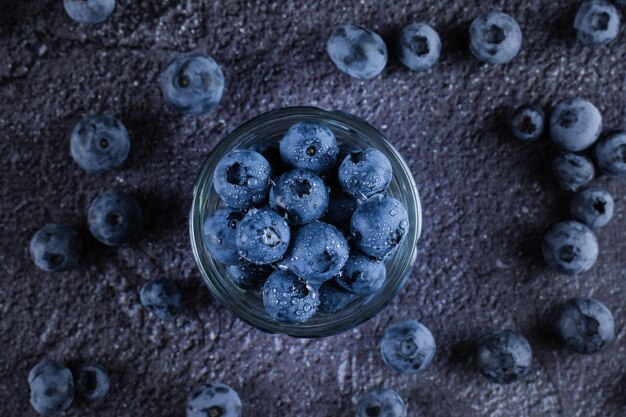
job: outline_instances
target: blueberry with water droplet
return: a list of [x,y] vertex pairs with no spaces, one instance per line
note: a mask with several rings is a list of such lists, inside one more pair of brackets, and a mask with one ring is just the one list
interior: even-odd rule
[[315,315],[320,303],[319,293],[316,289],[294,274],[289,271],[275,271],[268,278],[263,287],[262,294],[264,307],[268,315],[274,320],[286,323],[301,323],[306,321]]
[[353,214],[356,209],[358,204],[357,200],[345,194],[341,189],[337,188],[330,191],[328,208],[322,220],[327,223],[331,224],[340,229],[349,232],[351,219]]
[[245,290],[256,292],[260,292],[261,289],[264,283],[273,271],[273,267],[266,265],[258,265],[245,261],[240,261],[239,263],[227,266],[227,272],[229,276],[237,286]]
[[361,151],[354,152],[348,155],[342,162],[338,170],[338,178],[344,192],[355,198],[364,199],[372,195],[385,190],[390,183],[393,175],[391,164],[388,159],[383,153],[376,149],[369,148]]
[[69,17],[76,22],[83,24],[93,24],[100,23],[106,20],[113,12],[116,4],[115,0],[63,0],[65,10]]
[[215,169],[213,183],[215,190],[227,206],[239,209],[244,209],[253,206],[258,206],[266,200],[269,193],[271,168],[268,161],[259,153],[251,150],[235,150],[224,156]]
[[306,169],[321,174],[328,172],[335,166],[339,149],[335,136],[329,128],[322,124],[311,122],[302,122],[294,125],[289,129],[281,141],[279,147],[282,160],[288,167]]
[[168,319],[173,317],[179,313],[182,307],[182,295],[176,283],[173,280],[159,279],[150,281],[143,286],[140,293],[140,298],[142,305],[161,319]]
[[599,352],[615,339],[614,319],[609,309],[602,303],[596,300],[588,298],[576,298],[570,300],[560,307],[558,317],[556,323],[556,329],[563,344],[572,351],[584,354],[589,354]]
[[543,238],[542,245],[543,256],[549,267],[558,272],[568,275],[577,275],[587,271],[594,265],[598,255],[598,244],[595,236],[591,229],[583,224],[576,221],[567,221],[554,224],[545,234]]
[[368,29],[355,25],[347,24],[336,27],[332,32],[329,37],[326,48],[329,56],[339,70],[357,79],[371,79],[379,75],[384,69],[387,63],[388,55],[386,45],[382,38],[376,33]]
[[328,190],[322,179],[317,175],[310,171],[302,169],[296,169],[285,172],[273,185],[270,190],[270,204],[272,209],[286,214],[289,223],[295,225],[300,225],[312,222],[322,216],[327,209],[329,202]]
[[236,244],[241,257],[250,262],[257,264],[269,264],[277,261],[281,259],[285,253],[289,245],[291,234],[290,229],[286,221],[274,211],[267,209],[251,209],[245,216],[240,223],[236,236]]
[[48,272],[57,272],[70,270],[76,267],[80,260],[80,254],[82,246],[82,240],[77,232],[71,228],[56,224],[47,224],[36,232],[30,242],[29,249],[31,257],[36,266],[41,269]]
[[205,248],[216,261],[229,265],[233,265],[238,264],[240,259],[235,240],[238,227],[240,222],[244,217],[244,213],[235,209],[229,207],[225,207],[217,210],[209,217],[205,221],[202,228],[202,237]]
[[379,291],[385,283],[386,275],[386,268],[384,263],[380,261],[357,252],[353,252],[349,257],[343,269],[342,273],[334,279],[340,286],[349,291],[358,295],[368,295],[373,294]]
[[476,355],[476,362],[478,370],[485,378],[491,382],[499,384],[508,384],[520,379],[528,373],[532,363],[532,350],[530,345],[526,339],[521,335],[507,330],[501,330],[486,334],[480,338],[477,344]]
[[209,383],[200,387],[195,391],[191,395],[187,400],[186,417],[241,417],[243,408],[241,400],[237,392],[227,385],[220,383]]
[[30,403],[36,412],[44,416],[53,416],[69,409],[73,403],[74,397],[74,381],[72,373],[67,366],[58,362],[46,359],[41,361],[32,368],[28,376],[28,382],[30,390]]
[[386,364],[395,371],[408,374],[421,372],[429,366],[436,352],[436,344],[431,332],[427,327],[415,320],[407,320],[394,323],[387,327],[380,346],[383,359]]
[[85,170],[93,173],[108,171],[118,167],[126,160],[130,151],[130,140],[128,132],[123,124],[112,115],[95,115],[83,119],[74,128],[70,138],[70,149],[72,157],[79,166]]
[[104,367],[96,363],[90,362],[81,365],[78,371],[78,374],[76,382],[76,391],[86,399],[91,401],[95,401],[103,399],[110,389],[110,379],[108,373]]
[[552,168],[561,188],[571,191],[575,191],[582,186],[590,182],[595,177],[595,169],[592,161],[587,156],[566,152],[558,154],[552,161]]
[[357,405],[356,412],[356,417],[407,417],[407,411],[405,402],[397,392],[391,389],[385,388],[381,388],[371,390],[364,394],[360,399]]
[[597,188],[588,188],[575,194],[570,204],[570,211],[573,219],[579,221],[592,229],[604,227],[612,218],[614,210],[614,201],[610,193],[605,190]]
[[118,246],[132,240],[142,230],[143,215],[140,207],[136,200],[130,195],[122,192],[110,191],[106,191],[97,196],[92,202],[88,210],[88,222],[89,230],[95,238],[106,245],[113,246]]
[[326,314],[332,314],[344,309],[344,307],[357,297],[356,295],[340,287],[335,280],[328,280],[321,285],[319,289],[319,294],[320,304],[318,310],[319,313]]

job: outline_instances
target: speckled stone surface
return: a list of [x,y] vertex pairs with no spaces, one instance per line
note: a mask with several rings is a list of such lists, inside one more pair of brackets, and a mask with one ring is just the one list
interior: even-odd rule
[[[606,127],[624,127],[625,35],[608,47],[586,48],[576,41],[571,25],[578,3],[569,0],[489,1],[229,1],[121,0],[108,22],[92,27],[76,25],[64,14],[61,0],[0,0],[0,270],[0,415],[35,416],[28,403],[27,371],[44,356],[76,364],[83,359],[98,360],[111,370],[112,390],[105,401],[95,404],[78,403],[66,416],[183,416],[187,394],[207,380],[220,380],[238,390],[244,402],[244,416],[353,416],[356,400],[369,388],[385,386],[397,389],[407,401],[410,416],[443,416],[620,417],[626,415],[626,240],[626,181],[600,179],[593,183],[614,193],[617,214],[609,226],[597,232],[601,252],[596,266],[578,279],[549,272],[541,260],[539,240],[550,223],[566,218],[569,195],[559,190],[547,164],[554,150],[546,139],[532,145],[515,142],[503,127],[504,116],[513,106],[526,102],[549,106],[562,97],[581,96],[593,101],[604,114]],[[233,317],[215,301],[201,282],[188,243],[187,218],[196,172],[219,139],[246,120],[268,110],[291,105],[310,105],[353,112],[381,129],[405,156],[416,178],[423,199],[425,227],[414,272],[403,292],[378,317],[343,335],[319,340],[301,340],[261,333]],[[442,61],[428,73],[408,72],[394,58],[380,77],[368,82],[353,80],[337,71],[325,54],[325,39],[335,24],[358,23],[378,31],[387,40],[412,20],[426,20],[442,34]],[[181,117],[164,109],[156,80],[160,69],[177,51],[206,51],[222,65],[228,82],[224,99],[214,113],[198,118]],[[546,317],[552,306],[577,295],[601,299],[616,315],[616,341],[601,354],[586,357],[561,350],[546,330]],[[97,112],[112,112],[127,125],[133,141],[132,156],[122,169],[102,175],[86,174],[71,160],[68,135],[79,118]],[[491,386],[474,371],[471,360],[472,342],[484,332],[503,327],[522,332],[536,351],[534,366],[525,381],[506,386]],[[147,226],[139,242],[118,249],[105,248],[89,238],[84,219],[89,202],[101,191],[110,187],[134,194],[144,208]],[[407,318],[419,319],[432,330],[440,349],[431,368],[419,376],[400,376],[384,366],[377,347],[387,323]],[[498,8],[517,18],[525,36],[521,53],[512,63],[500,67],[483,64],[469,56],[466,29],[473,17]],[[87,242],[86,259],[77,271],[49,275],[36,269],[27,253],[28,240],[41,225],[52,221],[78,227]],[[172,322],[161,322],[140,307],[138,292],[143,282],[155,277],[177,279],[186,294],[184,313]]]

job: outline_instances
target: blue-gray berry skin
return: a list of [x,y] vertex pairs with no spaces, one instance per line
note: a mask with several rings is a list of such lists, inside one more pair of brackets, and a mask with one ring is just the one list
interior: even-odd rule
[[270,190],[270,204],[272,209],[285,214],[289,223],[293,225],[300,225],[308,223],[318,219],[326,212],[329,202],[329,191],[321,177],[310,171],[302,169],[295,169],[286,172],[273,184]]
[[517,55],[521,48],[522,40],[522,33],[518,24],[512,17],[504,13],[498,12],[491,12],[475,19],[472,23],[469,30],[470,40],[470,50],[477,59],[493,64],[501,64],[509,62]]
[[186,53],[178,56],[167,65],[160,76],[159,81],[165,103],[174,110],[185,115],[200,115],[208,112],[217,106],[222,97],[225,85],[224,75],[220,67],[212,57],[198,53]]
[[385,388],[374,389],[369,391],[361,397],[357,405],[356,412],[356,417],[407,417],[407,409],[404,401],[400,395],[394,390]]
[[280,322],[289,323],[301,323],[306,321],[315,315],[320,303],[320,299],[318,291],[312,286],[288,270],[280,270],[272,273],[264,284],[262,291],[263,304],[268,315],[273,319]]
[[561,152],[552,160],[552,169],[561,188],[571,191],[576,191],[582,186],[590,182],[595,177],[595,168],[591,159],[586,156],[567,152]]
[[383,262],[354,251],[349,257],[343,269],[341,274],[335,277],[335,281],[342,287],[347,290],[358,295],[368,295],[376,293],[383,287],[386,277],[386,268]]
[[422,324],[414,320],[407,320],[394,323],[387,327],[380,346],[383,360],[389,367],[398,372],[408,374],[418,373],[426,369],[430,364],[436,353],[436,343],[430,330]]
[[103,399],[110,389],[110,379],[107,370],[102,366],[96,363],[91,362],[82,364],[79,369],[76,381],[76,390],[82,397],[91,401],[95,401]]
[[587,45],[604,45],[609,43],[615,39],[618,35],[620,30],[620,13],[610,2],[602,0],[592,0],[590,1],[584,1],[580,6],[574,21],[574,27],[578,40]]
[[511,133],[515,139],[527,142],[534,141],[540,138],[545,129],[545,113],[538,107],[530,105],[522,105],[514,110],[510,116],[508,122]]
[[96,115],[84,118],[74,128],[70,138],[70,151],[73,158],[78,165],[85,170],[93,173],[108,171],[121,166],[128,156],[131,144],[128,132],[123,124],[112,115]]
[[271,168],[271,178],[275,179],[279,177],[288,170],[288,169],[283,162],[280,153],[279,145],[277,143],[273,142],[268,143],[264,142],[260,142],[252,145],[249,149],[257,152],[261,154],[268,162]]
[[338,188],[330,191],[328,208],[323,218],[324,222],[331,224],[341,230],[348,231],[349,233],[351,217],[356,209],[358,204],[357,200],[346,194]]
[[354,25],[348,24],[336,27],[332,32],[327,42],[327,53],[338,69],[351,77],[364,80],[373,78],[379,75],[384,69],[387,63],[388,55],[385,43],[381,37],[376,33],[368,29]]
[[377,258],[382,258],[390,254],[402,242],[408,231],[408,215],[406,210],[400,202],[392,197],[381,194],[376,194],[360,204],[355,211],[351,220],[351,233],[356,247],[365,254]]
[[269,264],[280,260],[284,255],[288,248],[291,237],[291,232],[286,220],[273,211],[268,209],[251,209],[241,221],[236,234],[236,243],[240,257],[250,262],[257,264]]
[[596,300],[587,298],[577,298],[568,301],[560,308],[556,324],[556,328],[563,344],[572,351],[584,354],[589,354],[599,352],[615,339],[614,319],[608,308],[602,303]]
[[412,23],[404,28],[400,34],[398,41],[398,55],[401,62],[410,69],[416,71],[424,71],[436,64],[439,59],[441,51],[441,39],[437,32],[430,26],[424,23]]
[[583,224],[576,221],[564,221],[553,226],[545,233],[542,243],[542,250],[544,259],[548,266],[554,270],[563,274],[570,275],[577,275],[587,271],[592,267],[597,259],[598,253],[598,245],[596,237],[590,228]]
[[606,225],[612,218],[614,211],[614,201],[611,195],[605,190],[597,188],[588,188],[575,194],[570,204],[570,211],[573,219],[582,223],[593,229],[600,228]]
[[159,279],[150,281],[143,286],[140,293],[140,298],[142,305],[161,319],[169,319],[177,315],[180,311],[182,307],[182,295],[177,285],[174,281],[163,279]]
[[188,398],[187,402],[186,417],[241,417],[242,413],[242,402],[237,392],[227,385],[220,383],[210,383],[200,387]]
[[600,171],[608,176],[617,177],[622,177],[626,176],[626,131],[621,131],[610,131],[603,135],[593,148],[593,157]]
[[71,228],[56,224],[47,224],[36,232],[30,242],[29,249],[31,257],[36,266],[41,269],[48,272],[57,272],[70,270],[74,268],[79,264],[82,245],[82,240],[78,232]]
[[217,210],[209,217],[205,221],[202,228],[202,237],[205,248],[213,259],[219,262],[229,265],[234,265],[238,263],[240,259],[235,240],[238,227],[241,220],[242,220],[245,214],[240,211],[229,207],[225,207]]
[[500,330],[485,335],[480,338],[477,344],[476,355],[476,361],[478,370],[489,382],[500,384],[507,384],[518,380],[527,374],[532,364],[532,350],[530,345],[526,339],[521,335],[507,330]]
[[354,198],[363,199],[385,190],[390,183],[393,175],[391,164],[388,158],[381,151],[371,148],[350,153],[342,162],[338,170],[338,178],[344,192]]
[[293,168],[298,168],[310,170],[318,174],[323,174],[328,172],[335,166],[339,150],[335,136],[329,128],[321,124],[310,122],[302,122],[294,125],[289,129],[281,141],[279,146],[281,158],[286,166]]
[[30,403],[37,413],[43,416],[53,416],[69,409],[73,403],[74,397],[74,380],[71,371],[64,365],[58,362],[49,360],[43,360],[32,368],[28,376],[28,381],[30,389]]
[[88,210],[88,222],[89,230],[95,238],[104,244],[110,246],[118,246],[131,241],[141,231],[143,222],[143,215],[140,207],[136,200],[130,195],[122,192],[110,191],[106,191],[97,196],[91,204]]
[[215,190],[227,206],[239,209],[243,209],[259,205],[267,199],[270,185],[269,181],[271,173],[270,163],[260,153],[251,150],[234,150],[224,156],[218,164],[214,172],[213,183]]
[[329,280],[322,284],[319,289],[319,296],[320,304],[318,310],[319,313],[324,314],[333,314],[343,309],[353,300],[358,296],[340,287],[335,280]]
[[598,109],[589,101],[577,98],[575,99],[567,99],[557,103],[551,115],[549,124],[550,134],[552,140],[556,146],[564,150],[572,152],[577,152],[582,151],[592,146],[597,140],[602,130],[602,117]]
[[115,0],[64,0],[64,8],[71,19],[79,23],[86,24],[94,24],[104,22],[112,13],[116,4]]
[[247,291],[260,292],[264,283],[272,272],[274,271],[272,267],[267,265],[258,265],[244,261],[238,263],[227,267],[227,273],[234,283],[239,287]]

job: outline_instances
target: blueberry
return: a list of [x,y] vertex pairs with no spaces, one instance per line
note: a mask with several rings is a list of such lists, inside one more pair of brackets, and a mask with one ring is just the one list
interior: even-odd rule
[[593,149],[593,157],[600,171],[607,175],[615,177],[622,177],[626,176],[626,131],[611,131],[601,137]]
[[526,339],[521,335],[507,330],[501,330],[486,334],[479,339],[476,351],[476,359],[478,371],[488,380],[493,383],[502,384],[507,384],[516,381],[528,373],[532,363],[532,350],[530,345]]
[[393,175],[391,164],[388,158],[381,152],[375,149],[370,148],[355,152],[348,155],[342,162],[338,170],[338,178],[344,192],[355,198],[360,198],[364,199],[372,195],[385,190],[390,183]]
[[260,143],[256,143],[250,147],[250,149],[259,153],[267,160],[271,168],[271,178],[274,179],[279,177],[288,170],[288,169],[283,162],[280,153],[279,145],[274,142],[266,143],[265,141]]
[[436,352],[436,343],[429,329],[422,324],[414,320],[407,320],[394,323],[387,327],[380,346],[382,356],[384,361],[389,367],[398,372],[408,374],[421,372],[429,366]]
[[574,27],[577,37],[583,44],[590,45],[602,45],[610,43],[618,36],[620,28],[620,15],[618,11],[610,2],[602,0],[593,0],[589,1],[585,1],[581,4],[574,21]]
[[241,417],[242,413],[242,402],[237,392],[227,385],[220,383],[210,383],[200,387],[187,399],[186,417]]
[[561,188],[571,191],[575,191],[580,187],[590,182],[595,177],[595,169],[592,161],[587,156],[562,152],[555,157],[552,162],[552,168]]
[[341,274],[335,278],[336,282],[342,287],[347,290],[358,295],[369,295],[378,292],[384,284],[386,277],[386,268],[383,262],[382,262],[359,253],[352,253],[346,263]]
[[324,222],[331,224],[340,229],[349,231],[351,218],[358,205],[357,201],[353,198],[347,195],[339,189],[335,189],[330,191],[328,208],[323,218]]
[[237,286],[245,290],[257,292],[260,292],[263,285],[266,280],[273,271],[272,266],[254,264],[244,261],[227,267],[227,272],[229,276]]
[[72,157],[79,166],[88,172],[101,172],[108,171],[121,166],[128,156],[130,149],[130,138],[124,125],[112,115],[95,115],[83,119],[75,126],[70,139],[70,149]]
[[47,224],[36,232],[30,242],[30,254],[32,259],[37,267],[45,271],[52,272],[57,272],[70,270],[76,267],[80,260],[80,254],[82,246],[82,241],[79,234],[73,229],[57,224]]
[[246,215],[240,223],[236,236],[236,244],[239,251],[239,255],[247,261],[257,264],[267,264],[275,262],[281,259],[285,253],[289,245],[291,235],[289,227],[285,220],[272,210],[266,209],[251,209]]
[[301,323],[306,321],[312,317],[316,312],[319,306],[320,300],[318,291],[303,280],[289,271],[284,270],[280,270],[272,273],[264,284],[262,292],[263,301],[266,312],[274,320],[286,323]]
[[562,149],[573,152],[585,150],[594,144],[600,135],[602,128],[602,118],[600,112],[591,102],[581,99],[568,99],[560,102],[555,106],[550,118],[550,134],[553,142]]
[[575,221],[564,221],[553,226],[544,234],[542,245],[543,256],[549,267],[558,272],[568,275],[577,275],[587,271],[594,265],[598,255],[598,244],[595,236],[591,230],[583,224]]
[[318,219],[326,212],[329,202],[328,190],[322,179],[317,175],[310,171],[302,169],[294,169],[283,174],[270,189],[270,204],[273,209],[285,214],[290,224],[297,225],[305,224]]
[[335,165],[339,151],[335,136],[329,128],[321,124],[310,122],[302,122],[294,125],[289,129],[280,143],[280,153],[283,161],[288,167],[307,169],[319,174],[325,173],[332,169]]
[[602,303],[596,300],[587,298],[577,298],[568,301],[561,306],[556,323],[556,328],[563,344],[569,349],[578,353],[587,354],[595,353],[605,348],[607,344],[613,341],[615,336],[614,319],[608,308]]
[[491,12],[475,19],[472,23],[469,30],[470,40],[470,49],[472,53],[477,59],[493,64],[500,64],[509,62],[517,55],[521,48],[522,38],[522,34],[520,28],[515,19],[505,13],[497,12]]
[[369,256],[381,258],[389,254],[402,242],[408,231],[408,215],[405,209],[399,201],[391,197],[380,194],[371,197],[357,207],[351,220],[351,231],[356,247]]
[[319,298],[320,304],[318,310],[319,313],[326,314],[333,314],[343,309],[349,303],[356,298],[356,295],[347,291],[341,287],[333,280],[329,280],[322,284],[319,289]]
[[291,247],[286,257],[286,262],[293,272],[313,285],[318,285],[334,277],[342,270],[349,256],[348,242],[340,231],[332,225],[321,222],[315,222],[307,225],[295,232]]
[[401,33],[398,40],[398,53],[400,61],[408,68],[415,71],[423,71],[432,67],[439,59],[441,51],[441,41],[437,32],[430,26],[424,23],[412,23],[404,28]]
[[136,200],[130,195],[125,193],[113,191],[108,191],[100,194],[91,204],[88,210],[88,223],[89,229],[95,238],[106,245],[113,246],[117,246],[129,242],[139,233],[142,228],[143,217],[141,209]]
[[64,365],[58,362],[49,360],[43,360],[32,368],[28,376],[28,381],[30,388],[30,403],[36,412],[44,416],[52,416],[58,414],[70,408],[74,399],[74,380],[71,371]]
[[382,38],[376,33],[368,29],[354,25],[348,24],[336,27],[332,32],[327,43],[327,53],[339,70],[354,78],[361,79],[371,79],[379,75],[383,70],[386,65],[388,57],[386,45]]
[[179,313],[182,307],[182,295],[177,285],[174,281],[163,279],[159,279],[150,281],[143,286],[140,293],[140,297],[142,305],[161,319],[168,319],[173,317]]
[[514,110],[514,111],[509,118],[509,128],[514,138],[523,141],[534,141],[540,138],[544,131],[545,127],[545,114],[540,108],[530,105],[522,105]]
[[85,363],[80,366],[78,373],[76,384],[76,391],[82,395],[85,398],[91,401],[100,400],[106,396],[110,388],[110,378],[105,368],[96,363]]
[[209,217],[205,221],[202,228],[202,236],[204,245],[209,254],[217,261],[229,265],[233,265],[239,262],[239,255],[235,240],[236,235],[239,224],[245,215],[242,212],[228,207],[224,207],[217,210]]
[[223,72],[213,58],[199,53],[180,54],[168,64],[161,74],[159,80],[164,100],[168,106],[182,114],[191,115],[198,115],[206,113],[216,107],[222,97],[225,84]]
[[362,396],[357,405],[356,413],[356,417],[407,417],[407,412],[406,406],[400,395],[395,390],[384,388],[370,390]]
[[215,170],[213,180],[214,188],[225,204],[231,207],[241,209],[247,208],[261,204],[267,197],[269,189],[269,181],[271,172],[271,168],[268,161],[259,153],[251,150],[235,150],[224,156],[218,164]]
[[115,0],[64,0],[64,7],[66,12],[73,21],[84,24],[94,24],[103,22],[111,15],[115,7]]
[[581,191],[574,195],[570,205],[571,214],[573,219],[579,221],[584,224],[593,229],[603,227],[609,222],[613,215],[614,209],[614,201],[612,197],[607,191],[597,188],[590,188]]

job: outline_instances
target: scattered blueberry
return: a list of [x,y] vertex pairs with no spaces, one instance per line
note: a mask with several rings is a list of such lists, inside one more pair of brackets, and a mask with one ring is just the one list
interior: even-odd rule
[[353,197],[364,199],[377,193],[385,190],[390,183],[393,175],[391,164],[386,156],[381,152],[373,148],[369,148],[349,154],[342,162],[338,170],[338,178],[344,192]]
[[323,221],[333,225],[339,229],[349,231],[351,218],[358,204],[355,199],[347,195],[343,191],[336,189],[330,192],[328,208],[323,218]]
[[514,111],[509,118],[509,125],[512,135],[517,139],[523,141],[534,141],[540,138],[544,131],[545,127],[545,114],[540,108],[530,105],[522,105],[514,110]]
[[561,188],[571,191],[575,191],[582,186],[590,182],[595,177],[595,170],[592,160],[586,156],[565,152],[561,152],[552,160],[552,168]]
[[29,247],[31,257],[37,267],[45,271],[52,272],[57,272],[70,270],[76,267],[80,260],[80,253],[82,246],[82,241],[78,232],[71,228],[56,224],[47,224],[36,232],[32,238]]
[[601,137],[593,149],[593,157],[601,172],[607,175],[615,177],[622,177],[626,176],[626,131],[611,131]]
[[216,107],[222,96],[225,84],[223,72],[214,59],[206,55],[198,53],[180,54],[168,64],[161,74],[159,80],[163,96],[167,105],[180,113],[188,115],[198,115],[206,113]]
[[482,336],[478,342],[477,347],[476,356],[477,366],[480,373],[491,382],[499,384],[507,384],[516,381],[528,373],[532,363],[532,350],[530,345],[526,339],[521,335],[507,330],[500,330]]
[[556,271],[568,275],[577,275],[587,271],[594,265],[598,255],[598,244],[595,236],[591,230],[583,224],[575,221],[565,221],[552,226],[546,233],[543,238],[542,246],[543,256],[547,264]]
[[295,225],[302,225],[318,219],[326,212],[329,202],[329,195],[328,190],[322,179],[317,175],[310,171],[302,169],[295,169],[286,172],[275,182],[270,191],[270,204],[273,209],[279,212],[286,214],[289,223]]
[[275,212],[268,209],[251,209],[246,215],[240,223],[236,236],[236,244],[239,251],[239,255],[247,261],[257,264],[267,264],[272,263],[281,259],[285,253],[289,245],[291,235],[289,227],[286,221]]
[[388,56],[386,46],[383,40],[377,33],[362,27],[348,24],[339,26],[334,29],[329,38],[327,44],[327,53],[339,70],[354,78],[361,79],[371,79],[379,75],[383,70],[386,65]]
[[432,361],[436,352],[436,343],[429,329],[420,323],[414,320],[407,320],[394,323],[387,327],[381,343],[381,353],[384,361],[389,367],[398,372],[403,373],[417,373],[422,371],[428,367]]
[[264,284],[262,292],[264,306],[267,313],[272,319],[282,322],[289,323],[299,323],[304,322],[312,317],[316,312],[319,306],[320,302],[318,291],[303,280],[289,271],[284,270],[280,270],[272,273]]
[[319,174],[326,173],[335,166],[339,149],[335,136],[329,128],[321,124],[310,122],[302,122],[294,125],[289,129],[280,143],[280,153],[283,161],[288,167],[307,169]]
[[477,59],[493,64],[502,64],[510,61],[517,55],[521,48],[522,38],[522,34],[519,26],[515,20],[510,16],[504,13],[498,12],[491,12],[475,19],[472,23],[469,30],[470,38],[470,49],[472,53]]
[[620,13],[610,2],[602,0],[592,0],[590,1],[585,1],[581,4],[574,21],[574,27],[578,39],[583,43],[587,45],[602,45],[610,43],[618,36],[620,28]]
[[236,235],[239,224],[245,215],[242,212],[228,207],[224,207],[217,210],[209,217],[205,221],[203,225],[202,232],[203,242],[206,249],[212,257],[219,262],[229,265],[236,265],[240,260],[235,240]]
[[576,298],[565,303],[560,309],[556,324],[557,330],[562,341],[566,347],[578,353],[587,354],[595,353],[605,348],[615,338],[614,319],[611,313],[605,305],[597,300],[586,298]]
[[83,119],[75,126],[70,139],[70,149],[72,157],[80,167],[89,172],[103,172],[119,167],[127,159],[130,149],[130,138],[124,125],[112,115],[95,115]]
[[352,253],[349,257],[345,265],[341,274],[335,277],[335,281],[342,287],[347,290],[358,295],[369,295],[378,292],[384,284],[386,277],[386,268],[383,262],[359,253]]
[[404,28],[399,36],[398,45],[398,53],[400,61],[408,68],[415,71],[423,71],[432,67],[439,59],[441,51],[441,41],[437,32],[430,26],[424,23],[412,23]]
[[407,417],[407,412],[406,406],[400,395],[394,390],[386,388],[372,389],[362,396],[357,405],[356,413],[356,417]]
[[125,193],[113,191],[107,191],[100,194],[91,204],[88,210],[88,222],[89,230],[95,238],[106,245],[113,246],[117,246],[129,242],[138,234],[142,227],[143,217],[141,209],[136,200],[130,195]]
[[320,304],[318,310],[319,313],[326,314],[333,314],[343,309],[348,304],[355,299],[356,295],[347,291],[341,287],[333,280],[329,280],[322,284],[319,289],[319,298]]
[[86,24],[94,24],[103,22],[111,15],[115,7],[115,0],[64,0],[64,8],[71,19],[79,23]]
[[588,148],[594,144],[600,135],[602,128],[602,118],[600,112],[591,102],[581,99],[568,99],[560,102],[555,106],[550,118],[550,134],[553,142],[559,147],[567,151],[576,152],[584,150]]
[[220,383],[209,383],[198,388],[188,399],[187,404],[186,417],[241,417],[242,413],[242,402],[237,392],[227,385]]
[[227,272],[229,276],[237,286],[245,290],[257,292],[260,292],[263,285],[266,280],[273,271],[272,266],[254,264],[244,261],[234,265],[229,265],[227,268]]
[[607,191],[597,188],[590,188],[581,191],[574,195],[570,205],[571,214],[573,219],[579,221],[584,224],[593,229],[605,226],[612,218],[614,210],[614,201],[612,197]]
[[105,368],[98,364],[94,363],[85,363],[80,366],[78,373],[76,384],[76,391],[82,395],[85,398],[91,401],[100,400],[106,396],[110,388],[110,378]]
[[32,368],[28,376],[28,381],[30,389],[30,402],[35,411],[44,416],[51,416],[56,415],[70,408],[74,399],[74,381],[71,371],[64,365],[58,362],[49,360],[43,360]]
[[140,293],[140,297],[142,305],[161,319],[168,319],[173,317],[180,312],[182,305],[182,296],[178,287],[174,281],[162,279],[150,281],[143,286]]
[[271,172],[271,168],[268,162],[262,155],[257,152],[249,150],[235,150],[224,156],[215,169],[213,181],[214,188],[225,204],[233,208],[242,209],[257,205],[263,202],[267,197],[269,189],[269,181]]

